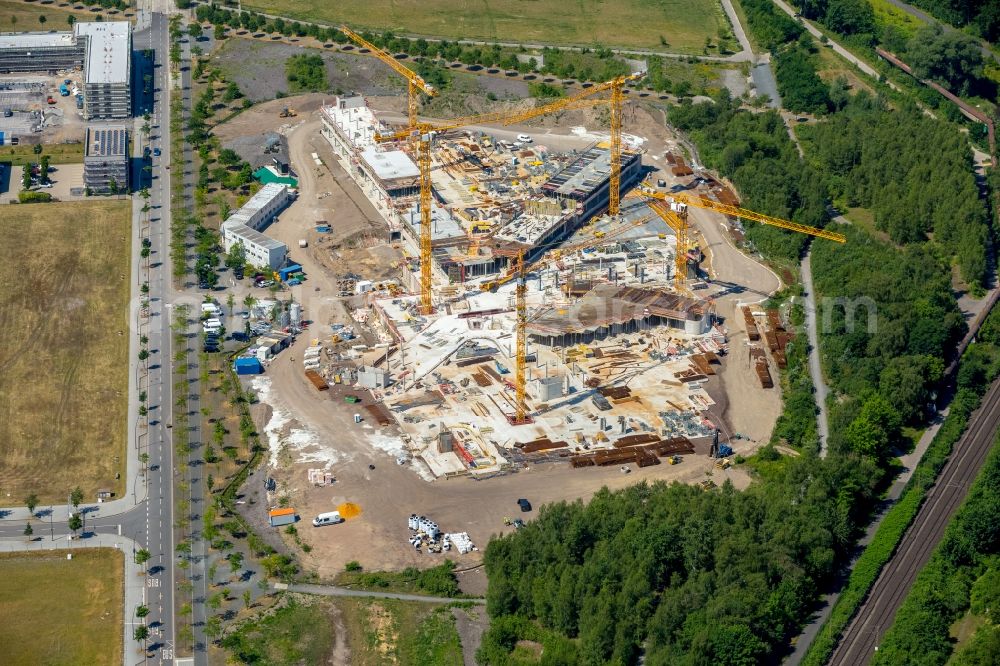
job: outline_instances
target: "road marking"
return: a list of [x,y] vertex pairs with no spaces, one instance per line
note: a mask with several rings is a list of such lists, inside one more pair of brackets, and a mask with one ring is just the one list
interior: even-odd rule
[[158,588],[160,584],[159,578],[147,578],[147,587],[152,588]]

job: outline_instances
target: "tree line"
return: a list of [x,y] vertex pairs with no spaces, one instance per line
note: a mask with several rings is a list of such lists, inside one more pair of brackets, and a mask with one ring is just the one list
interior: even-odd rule
[[[544,47],[539,57],[533,57],[523,48],[502,47],[498,44],[484,45],[464,45],[454,41],[402,37],[390,31],[379,33],[364,31],[361,35],[368,41],[392,53],[403,53],[429,60],[442,60],[499,68],[524,73],[533,72],[586,81],[604,81],[630,72],[628,65],[608,48],[583,49],[578,52]],[[337,28],[267,17],[254,12],[232,10],[213,5],[199,5],[194,12],[198,21],[251,31],[276,32],[287,36],[312,37],[320,41],[345,44],[351,41]]]
[[740,493],[729,484],[710,492],[682,484],[642,484],[620,491],[600,490],[589,503],[560,503],[543,507],[539,517],[518,532],[491,541],[484,557],[489,578],[488,609],[493,619],[479,656],[483,664],[511,664],[510,651],[533,623],[558,636],[576,639],[575,650],[555,639],[563,660],[549,659],[548,664],[631,664],[644,648],[647,665],[686,664],[748,665],[763,663],[777,655],[815,602],[816,594],[848,551],[860,515],[856,507],[869,505],[875,490],[870,462],[841,455],[825,460],[809,456],[789,461],[783,472]]

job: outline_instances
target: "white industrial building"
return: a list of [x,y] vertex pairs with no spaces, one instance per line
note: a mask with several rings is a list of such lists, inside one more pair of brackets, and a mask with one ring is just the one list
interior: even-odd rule
[[284,265],[288,255],[287,245],[260,232],[293,200],[292,192],[284,184],[270,183],[265,185],[246,202],[241,208],[226,219],[221,226],[224,249],[228,252],[236,245],[242,244],[246,255],[247,262],[254,266],[265,267],[276,270]]
[[51,72],[79,67],[84,69],[84,119],[121,120],[131,117],[131,64],[132,58],[131,25],[126,21],[109,22],[79,22],[74,24],[72,32],[22,33],[0,35],[0,72]]
[[401,150],[387,149],[374,140],[376,133],[387,130],[367,105],[364,97],[358,96],[345,97],[337,96],[333,104],[322,107],[322,133],[364,193],[376,206],[389,223],[391,230],[397,230],[400,221],[393,205],[393,198],[419,195],[419,169],[409,155]]
[[89,119],[123,119],[131,117],[131,93],[130,89],[132,53],[131,44],[131,27],[128,21],[110,22],[84,22],[74,24],[74,33],[78,39],[85,38],[87,46],[84,68],[84,118]]

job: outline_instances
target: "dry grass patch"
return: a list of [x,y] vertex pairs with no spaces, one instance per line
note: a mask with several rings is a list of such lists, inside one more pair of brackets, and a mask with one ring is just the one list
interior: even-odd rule
[[43,502],[64,501],[69,491],[79,484],[87,502],[94,501],[98,488],[109,488],[120,494],[124,487],[128,374],[128,302],[130,294],[130,201],[89,201],[88,202],[0,206],[0,226],[6,243],[0,244],[0,317],[6,336],[0,351],[0,488],[16,503],[35,492]]
[[66,560],[67,551],[0,554],[0,643],[3,647],[3,663],[9,666],[44,664],[122,664],[124,569],[123,553],[112,549],[72,550],[73,560]]
[[[419,3],[376,0],[360,3],[318,2],[311,0],[248,0],[241,8],[333,25],[345,22],[356,27],[393,31],[400,34],[527,43],[592,45],[657,49],[701,53],[707,37],[717,43],[720,28],[730,30],[719,0],[618,0],[611,2],[600,0],[582,0],[569,6],[559,0],[535,0],[531,2],[498,3],[485,0],[429,0]],[[660,37],[670,46],[664,46]]]

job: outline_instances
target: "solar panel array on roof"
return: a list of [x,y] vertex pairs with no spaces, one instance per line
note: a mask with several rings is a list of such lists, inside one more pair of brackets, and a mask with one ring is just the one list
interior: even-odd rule
[[87,156],[94,157],[120,157],[125,155],[127,150],[127,137],[125,128],[90,128],[87,149]]

